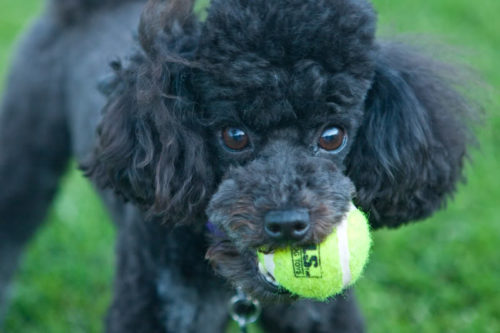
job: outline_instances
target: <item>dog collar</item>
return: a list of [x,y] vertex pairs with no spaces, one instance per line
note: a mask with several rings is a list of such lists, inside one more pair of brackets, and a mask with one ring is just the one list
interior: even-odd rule
[[[248,325],[255,322],[259,318],[261,311],[261,306],[259,301],[249,296],[240,288],[236,288],[236,293],[230,300],[228,305],[230,317],[238,324],[241,333],[246,333]],[[218,227],[210,221],[207,221],[206,226],[207,231],[213,236],[219,238],[225,238],[226,234]]]
[[224,237],[227,235],[223,231],[210,221],[207,221],[206,225],[206,229],[207,229],[209,233],[216,237]]

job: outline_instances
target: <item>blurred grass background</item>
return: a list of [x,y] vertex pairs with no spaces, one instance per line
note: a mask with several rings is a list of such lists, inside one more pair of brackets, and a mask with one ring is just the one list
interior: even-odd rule
[[[427,35],[465,50],[462,60],[478,70],[482,78],[492,86],[489,92],[491,100],[487,106],[487,121],[479,132],[481,149],[472,153],[474,163],[467,168],[468,184],[461,187],[458,194],[447,210],[422,223],[408,226],[395,231],[384,230],[376,232],[372,258],[363,279],[357,285],[357,292],[368,324],[369,332],[500,332],[500,218],[500,117],[498,112],[500,80],[500,0],[439,0],[425,1],[403,0],[373,0],[380,15],[381,32],[402,33],[409,39],[415,34]],[[71,166],[44,226],[29,245],[13,287],[13,300],[6,319],[5,333],[55,333],[102,332],[102,319],[110,299],[113,268],[113,253],[114,231],[106,213],[86,180]],[[42,7],[41,0],[0,0],[0,75],[4,79],[15,45],[15,39]]]

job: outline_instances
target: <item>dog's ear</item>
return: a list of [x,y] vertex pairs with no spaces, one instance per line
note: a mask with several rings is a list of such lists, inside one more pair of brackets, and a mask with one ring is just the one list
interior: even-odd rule
[[473,137],[469,130],[471,116],[477,109],[462,94],[456,84],[460,80],[449,80],[456,74],[451,67],[428,59],[415,53],[412,49],[401,45],[388,43],[380,46],[377,57],[374,81],[365,103],[365,116],[347,160],[347,172],[357,188],[357,204],[368,213],[372,226],[376,228],[384,226],[395,227],[403,223],[428,217],[436,210],[442,207],[455,190],[458,182],[463,179],[462,170],[467,147]]
[[[185,34],[181,40],[176,42],[170,41],[172,48],[186,52],[174,53],[167,49],[145,49],[146,54],[141,53],[132,58],[128,66],[122,66],[118,63],[114,64],[116,78],[98,128],[98,141],[90,160],[83,165],[84,171],[102,188],[110,187],[126,199],[141,205],[151,216],[166,216],[179,222],[186,218],[198,213],[207,196],[212,180],[211,171],[204,139],[204,128],[198,119],[190,90],[191,63],[188,57],[193,53],[192,46],[197,44]],[[145,43],[156,43],[152,35],[140,37]],[[165,3],[162,1],[151,1],[151,3]],[[149,32],[154,30],[142,28]],[[157,38],[162,38],[160,32]]]
[[190,34],[196,27],[197,21],[193,12],[194,0],[149,0],[144,7],[139,24],[139,40],[143,49],[151,56],[155,56],[159,52],[165,47],[165,39],[160,36],[176,37],[181,34]]

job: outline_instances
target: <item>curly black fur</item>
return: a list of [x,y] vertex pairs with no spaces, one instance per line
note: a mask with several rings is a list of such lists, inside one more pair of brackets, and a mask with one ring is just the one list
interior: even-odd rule
[[[274,332],[358,332],[364,330],[351,290],[325,304],[296,300],[286,294],[278,294],[264,282],[257,272],[255,250],[283,245],[265,231],[264,222],[267,212],[298,209],[307,211],[311,227],[297,245],[318,242],[325,238],[346,212],[352,200],[368,214],[372,228],[393,227],[427,217],[446,203],[460,181],[468,144],[472,138],[468,122],[476,110],[449,75],[455,70],[424,56],[403,44],[375,41],[376,15],[371,5],[364,0],[212,0],[206,21],[200,22],[192,12],[193,1],[150,0],[143,11],[137,40],[132,41],[127,27],[138,23],[141,1],[53,1],[51,13],[39,21],[45,30],[34,29],[27,41],[20,65],[14,68],[2,109],[2,142],[20,141],[22,148],[4,145],[0,149],[0,182],[12,190],[0,190],[0,230],[15,234],[23,213],[9,203],[21,202],[23,207],[44,201],[34,214],[26,218],[30,226],[17,238],[8,236],[9,242],[0,243],[0,253],[15,259],[23,243],[41,219],[69,153],[73,151],[88,176],[103,190],[102,194],[120,228],[115,295],[108,317],[108,332],[220,332],[228,320],[225,305],[231,293],[225,281],[266,302],[261,324]],[[322,132],[330,126],[341,127],[346,134],[345,146],[334,154],[324,151],[317,143]],[[229,127],[241,128],[249,135],[250,145],[239,153],[224,146],[220,132]],[[55,78],[49,86],[22,81],[34,53],[48,64],[38,76]],[[106,72],[103,56],[133,54],[124,61],[112,61],[112,73],[101,79]],[[40,114],[16,100],[22,95],[46,111],[44,121],[36,121]],[[35,146],[24,133],[27,127],[47,134],[46,139]],[[16,260],[10,260],[0,266],[0,284],[10,276]],[[208,217],[223,233],[208,238],[203,228]],[[31,161],[33,156],[43,156],[38,163],[20,169],[10,167]],[[99,80],[107,101],[93,90]],[[37,179],[32,192],[22,179]],[[204,259],[205,255],[218,273],[219,278]],[[72,24],[61,29],[61,19]]]
[[451,78],[453,68],[420,55],[407,46],[395,43],[382,43],[379,48],[377,56],[374,82],[366,101],[364,121],[356,139],[356,144],[347,161],[348,174],[357,187],[357,202],[370,216],[370,221],[373,227],[387,226],[395,227],[405,222],[419,220],[427,217],[446,203],[446,199],[453,194],[458,181],[462,180],[462,171],[467,143],[471,143],[472,137],[469,127],[477,109],[458,91]]
[[183,37],[181,41],[177,40],[175,46],[165,39],[164,51],[157,56],[163,56],[160,63],[139,55],[131,59],[131,64],[126,68],[116,65],[115,70],[120,82],[111,96],[98,129],[99,145],[95,152],[95,160],[85,167],[87,171],[101,187],[111,186],[127,199],[132,200],[148,210],[151,215],[161,215],[177,221],[193,218],[197,207],[205,206],[208,195],[212,188],[213,177],[211,171],[200,125],[195,116],[195,107],[186,87],[188,74],[186,67],[193,55],[192,49],[195,44],[193,37]]

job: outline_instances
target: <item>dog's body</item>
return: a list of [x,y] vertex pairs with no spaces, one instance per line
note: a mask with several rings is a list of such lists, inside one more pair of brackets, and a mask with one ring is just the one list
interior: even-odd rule
[[[343,215],[352,200],[369,214],[372,227],[392,226],[426,217],[442,206],[459,181],[469,135],[465,124],[473,109],[441,74],[445,68],[397,45],[374,43],[375,16],[370,5],[361,0],[273,1],[215,0],[205,24],[197,21],[190,1],[150,1],[143,13],[137,42],[133,37],[144,1],[52,0],[46,13],[34,26],[21,45],[12,70],[2,104],[0,126],[0,299],[5,299],[6,287],[23,246],[42,220],[68,159],[74,155],[89,176],[103,189],[101,193],[119,229],[114,300],[108,315],[108,332],[222,332],[228,321],[227,303],[236,286],[266,302],[260,321],[271,332],[360,332],[364,328],[351,291],[326,303],[295,301],[288,295],[279,295],[261,280],[255,265],[255,249],[291,241],[300,244],[322,241]],[[300,220],[301,235],[275,234],[268,227],[268,212],[295,214],[307,210],[307,220]],[[205,227],[208,216],[220,234],[207,238]],[[129,57],[129,63],[113,62],[113,73],[109,67],[110,60]],[[219,275],[206,263],[206,253]]]

